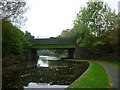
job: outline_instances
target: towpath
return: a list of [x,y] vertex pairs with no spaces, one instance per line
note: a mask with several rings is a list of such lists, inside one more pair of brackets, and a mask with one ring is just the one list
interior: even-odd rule
[[[117,88],[115,89],[120,90],[120,78],[117,77],[120,75],[120,69],[118,69],[105,62],[94,61],[97,62],[99,64],[100,64],[107,70],[110,75],[111,81],[112,84],[110,88]],[[119,84],[118,85],[118,83],[119,83]]]

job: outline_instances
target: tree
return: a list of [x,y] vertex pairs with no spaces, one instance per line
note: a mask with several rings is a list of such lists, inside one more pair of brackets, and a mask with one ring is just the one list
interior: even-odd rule
[[25,51],[26,53],[26,51],[29,47],[30,43],[29,43],[24,35],[25,34],[10,23],[11,22],[5,21],[7,23],[3,23],[2,25],[3,29],[2,34],[2,51],[3,57],[11,54],[18,55],[20,55],[24,53]]
[[110,46],[112,46],[115,51],[119,51],[117,50],[120,49],[119,45],[120,47],[120,15],[118,15],[118,18],[117,23],[118,23],[114,29],[109,32],[111,33],[108,33],[105,37],[106,42],[108,42]]
[[60,36],[61,37],[74,37],[75,36],[75,32],[71,29],[65,29],[67,30],[63,30]]
[[33,37],[30,32],[26,31],[25,32],[25,36],[26,38],[29,42],[34,39],[34,35]]
[[0,19],[3,20],[4,18],[4,21],[8,21],[12,23],[16,26],[20,28],[21,25],[24,25],[24,22],[22,21],[26,21],[26,19],[23,15],[26,11],[28,8],[26,5],[26,4],[25,0],[19,1],[15,0],[17,1],[12,2],[8,1],[10,2],[6,1],[4,1],[0,2],[0,13],[1,11],[0,16],[1,18]]
[[114,11],[111,10],[107,4],[101,1],[96,1],[94,2],[90,1],[87,3],[87,7],[85,7],[81,8],[81,9],[77,15],[76,20],[74,22],[74,26],[73,28],[75,32],[76,32],[78,37],[77,41],[80,46],[89,48],[89,49],[96,46],[100,45],[104,45],[106,44],[105,37],[107,40],[106,35],[107,35],[111,32],[113,31],[117,24],[117,18],[118,20],[117,16]]

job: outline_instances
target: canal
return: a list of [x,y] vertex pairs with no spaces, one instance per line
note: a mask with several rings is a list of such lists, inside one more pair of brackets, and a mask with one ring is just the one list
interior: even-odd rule
[[29,74],[32,76],[31,81],[33,82],[29,82],[27,86],[24,86],[24,88],[65,88],[69,86],[73,81],[79,77],[81,73],[83,73],[84,70],[83,69],[85,68],[86,64],[85,62],[79,62],[73,63],[73,62],[61,60],[60,58],[51,56],[39,56],[38,62],[37,63],[37,67],[31,71],[34,73]]
[[[12,65],[9,69],[9,71],[6,67],[7,71],[3,72],[3,87],[17,88],[21,88],[20,87],[25,89],[32,88],[65,88],[67,87],[73,82],[87,69],[88,65],[88,63],[86,62],[78,62],[62,60],[62,59],[57,57],[51,56],[39,56],[38,61],[35,63],[23,63],[20,65]],[[12,70],[10,70],[14,68],[12,67],[17,67],[16,69]],[[5,68],[4,69],[5,71]]]

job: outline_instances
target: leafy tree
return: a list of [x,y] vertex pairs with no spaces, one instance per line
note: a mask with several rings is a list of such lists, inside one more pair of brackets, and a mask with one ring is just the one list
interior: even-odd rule
[[24,33],[18,29],[9,22],[7,20],[7,22],[2,24],[3,29],[2,34],[2,48],[3,46],[2,51],[3,57],[11,54],[18,55],[22,54],[26,51],[30,44],[29,43],[24,35]]
[[60,57],[65,57],[66,56],[67,58],[67,50],[63,49],[59,50],[61,49],[57,49],[57,50],[39,50],[38,53],[40,53],[42,51],[43,55],[50,55]]
[[[13,2],[9,1],[4,1],[0,2],[0,13],[1,11],[0,15],[1,19],[0,17],[1,21],[3,19],[5,20],[3,21],[8,21],[14,24],[16,26],[20,28],[21,25],[24,25],[23,21],[26,21],[26,19],[23,15],[26,11],[28,8],[26,5],[26,4],[25,0],[19,1],[18,2],[17,0]],[[4,23],[6,22],[2,22]]]
[[115,51],[119,51],[117,50],[120,49],[119,45],[120,47],[120,16],[118,14],[118,18],[116,26],[113,30],[109,31],[111,32],[109,33],[105,36],[105,40],[108,44],[109,42],[110,47],[111,45],[112,47]]
[[64,29],[59,37],[74,37],[75,36],[75,32],[71,29],[66,29],[65,31]]
[[34,35],[33,37],[30,32],[26,31],[25,32],[25,36],[28,41],[30,41],[34,39]]
[[78,38],[77,41],[80,46],[87,47],[90,49],[90,48],[100,45],[105,45],[107,43],[105,39],[109,39],[105,36],[107,35],[111,32],[113,31],[117,24],[117,18],[118,20],[117,16],[114,11],[111,10],[107,4],[101,1],[96,1],[94,2],[90,1],[87,3],[87,7],[81,8],[81,9],[77,15],[75,22],[74,20],[74,25],[73,29],[77,34]]

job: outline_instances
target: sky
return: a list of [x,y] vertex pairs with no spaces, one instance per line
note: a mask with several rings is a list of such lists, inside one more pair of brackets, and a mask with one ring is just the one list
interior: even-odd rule
[[[27,4],[29,7],[30,8],[25,15],[27,18],[26,24],[23,30],[24,31],[28,31],[34,36],[37,38],[43,38],[56,37],[61,34],[62,31],[67,29],[71,29],[73,26],[73,22],[75,19],[77,13],[79,12],[80,8],[80,7],[84,7],[89,0],[28,0],[27,3]],[[120,1],[120,0],[102,0],[106,2],[107,2],[111,9],[116,10],[116,13],[118,13],[118,1]]]

